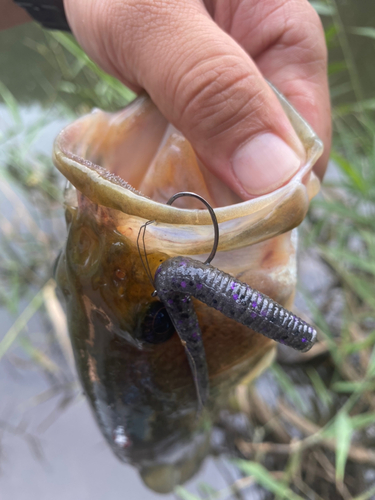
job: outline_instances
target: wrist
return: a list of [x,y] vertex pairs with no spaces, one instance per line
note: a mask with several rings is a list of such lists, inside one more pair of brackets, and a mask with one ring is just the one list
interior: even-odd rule
[[32,19],[29,16],[26,11],[17,5],[11,0],[0,0],[0,11],[2,14],[0,17],[0,30],[8,29],[14,26],[28,22]]

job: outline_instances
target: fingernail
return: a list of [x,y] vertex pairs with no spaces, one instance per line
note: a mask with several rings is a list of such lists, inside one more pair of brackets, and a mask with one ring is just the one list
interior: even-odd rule
[[264,133],[253,138],[248,142],[241,146],[235,153],[232,159],[232,164],[235,175],[241,184],[243,188],[249,195],[256,196],[268,193],[280,187],[288,181],[298,170],[301,166],[304,159],[279,137],[271,133]]

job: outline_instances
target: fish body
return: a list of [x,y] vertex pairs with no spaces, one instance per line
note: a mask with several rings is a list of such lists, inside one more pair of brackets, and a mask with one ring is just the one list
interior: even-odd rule
[[197,398],[194,382],[185,350],[166,310],[152,294],[154,289],[139,257],[137,239],[141,226],[150,219],[156,221],[146,230],[145,247],[152,277],[161,264],[179,255],[204,261],[212,246],[213,230],[209,214],[194,201],[180,200],[181,206],[166,206],[166,201],[178,191],[193,191],[206,198],[215,209],[220,229],[219,247],[214,263],[217,268],[266,295],[285,307],[292,306],[296,279],[296,226],[304,219],[310,199],[318,190],[319,183],[310,169],[321,152],[321,143],[308,126],[280,95],[281,100],[306,149],[306,164],[287,185],[270,194],[243,203],[201,164],[188,141],[165,120],[147,96],[141,96],[123,111],[113,114],[96,111],[78,120],[62,131],[55,142],[54,163],[70,182],[65,194],[65,204],[68,238],[56,266],[56,279],[66,301],[69,329],[79,377],[101,431],[119,459],[137,466],[146,484],[157,491],[165,492],[192,476],[209,451],[210,432],[219,410],[228,406],[228,400],[241,379],[269,364],[274,348],[274,342],[197,300],[192,299],[202,335],[210,388],[208,403],[202,412],[197,413]]

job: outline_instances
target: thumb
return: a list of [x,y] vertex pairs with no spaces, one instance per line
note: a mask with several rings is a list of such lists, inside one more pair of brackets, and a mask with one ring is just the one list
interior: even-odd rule
[[304,159],[304,149],[275,96],[252,60],[236,42],[216,25],[199,0],[81,0],[65,0],[69,23],[78,40],[89,55],[107,71],[135,90],[145,89],[166,118],[185,135],[206,167],[225,182],[232,190],[244,199],[270,192],[286,183],[300,167]]

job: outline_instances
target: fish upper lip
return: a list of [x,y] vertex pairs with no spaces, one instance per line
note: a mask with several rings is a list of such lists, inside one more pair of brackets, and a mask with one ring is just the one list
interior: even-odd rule
[[[149,220],[157,218],[159,223],[206,225],[212,224],[210,216],[205,210],[193,209],[183,209],[165,204],[151,199],[135,189],[125,181],[102,167],[69,151],[65,148],[59,146],[59,138],[65,131],[61,131],[55,142],[53,157],[54,164],[62,173],[77,189],[90,198],[87,189],[91,191],[92,187],[88,181],[91,177],[95,177],[95,185],[102,181],[102,190],[112,190],[112,195],[101,196],[102,199],[98,201],[101,205],[119,210],[130,215],[137,215]],[[289,183],[268,194],[232,205],[214,208],[219,224],[252,213],[259,203],[259,209],[267,204],[267,199],[271,204],[273,199],[282,197],[283,192],[287,192]],[[301,180],[311,168],[310,160],[291,178]],[[123,203],[117,202],[121,197],[126,199],[126,208],[122,208]],[[121,179],[122,182],[113,183],[113,179]],[[81,181],[86,176],[86,182]],[[135,209],[130,209],[133,204]]]
[[[169,223],[203,225],[210,224],[210,216],[204,211],[171,207],[151,199],[120,177],[104,167],[93,162],[102,163],[102,159],[107,153],[108,143],[104,141],[95,144],[94,153],[91,148],[84,147],[96,142],[98,138],[102,139],[102,132],[121,132],[122,136],[132,130],[131,126],[139,127],[140,123],[153,123],[149,132],[158,142],[154,150],[154,155],[150,161],[154,162],[159,146],[176,132],[173,127],[169,127],[168,122],[148,96],[142,95],[137,98],[124,109],[115,113],[109,113],[98,110],[80,118],[62,130],[55,140],[53,158],[55,165],[77,188],[90,197],[90,193],[95,195],[96,202],[109,208],[114,208],[132,215],[137,215],[149,220],[156,218],[160,222]],[[304,164],[293,178],[300,182],[322,153],[322,142],[311,127],[276,88],[270,84],[302,143],[307,156]],[[253,213],[258,198],[251,200],[220,207],[215,210],[219,223]],[[280,197],[283,192],[284,186],[267,195],[261,197],[261,204],[264,208],[267,198],[271,201],[273,196]],[[124,143],[120,140],[112,144],[112,154],[120,154],[117,149]],[[134,163],[131,168],[137,169],[138,164]],[[126,121],[132,116],[134,120]],[[181,140],[185,139],[181,134]]]

